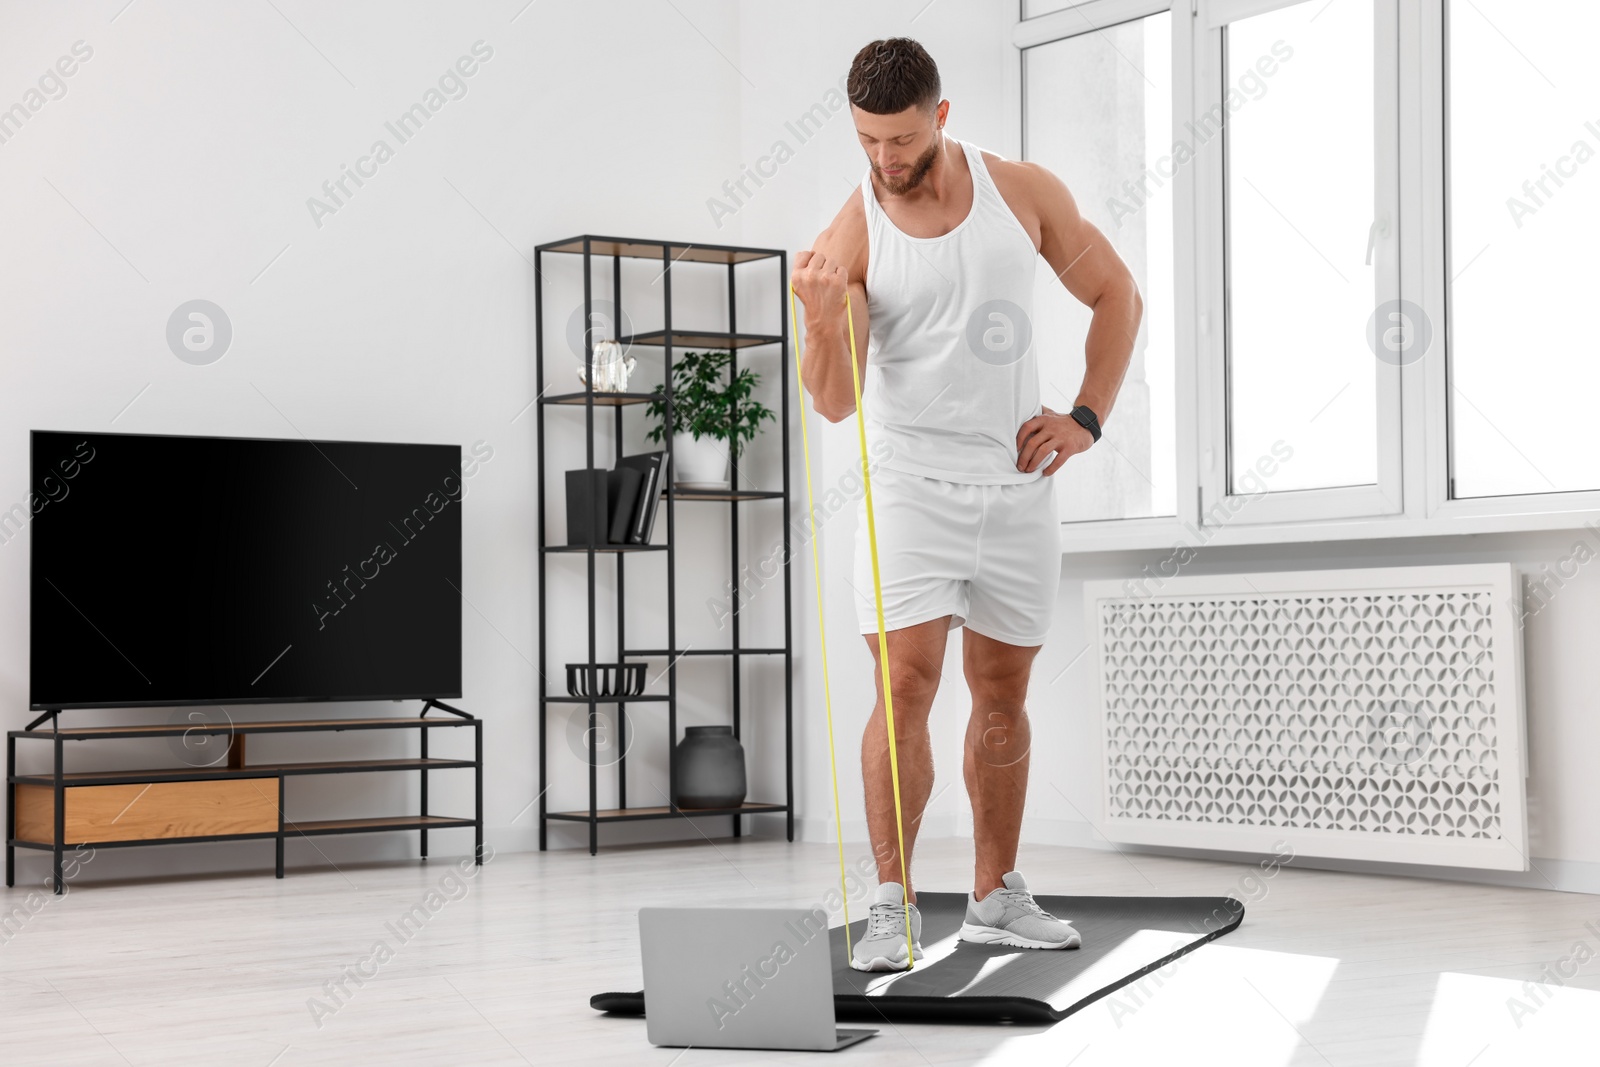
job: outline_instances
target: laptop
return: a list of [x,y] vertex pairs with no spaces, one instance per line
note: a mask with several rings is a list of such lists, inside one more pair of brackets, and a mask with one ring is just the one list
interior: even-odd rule
[[827,915],[819,909],[643,908],[639,914],[648,1041],[657,1046],[783,1050],[837,1051],[877,1034],[877,1029],[837,1029],[834,1008]]

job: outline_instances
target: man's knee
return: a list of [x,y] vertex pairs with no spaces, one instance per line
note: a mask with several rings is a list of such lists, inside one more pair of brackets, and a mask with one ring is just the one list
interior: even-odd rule
[[974,703],[1006,708],[1013,707],[1020,709],[1025,701],[1033,662],[1038,651],[1037,647],[1025,648],[1007,645],[975,635],[969,635],[964,647],[963,670]]
[[937,692],[940,679],[939,671],[930,664],[918,662],[891,662],[889,672],[891,689],[897,712],[904,708],[906,713],[925,716],[930,707]]
[[1013,708],[1017,714],[1021,714],[1027,696],[1029,673],[1025,665],[1021,670],[1010,668],[1000,669],[986,665],[967,664],[966,678],[974,704],[1000,708],[1008,711]]

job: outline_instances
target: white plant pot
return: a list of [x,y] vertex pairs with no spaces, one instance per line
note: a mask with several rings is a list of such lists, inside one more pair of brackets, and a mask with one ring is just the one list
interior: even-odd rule
[[695,438],[690,432],[679,432],[672,436],[672,464],[675,469],[673,480],[676,487],[695,489],[726,489],[730,486],[728,453],[724,442],[712,437]]

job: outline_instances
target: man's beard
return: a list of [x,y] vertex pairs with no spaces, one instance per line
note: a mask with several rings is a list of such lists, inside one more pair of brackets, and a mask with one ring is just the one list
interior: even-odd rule
[[876,163],[871,165],[888,193],[895,196],[901,196],[918,187],[934,164],[940,144],[933,145],[910,166],[909,173],[898,179],[893,179],[886,175]]

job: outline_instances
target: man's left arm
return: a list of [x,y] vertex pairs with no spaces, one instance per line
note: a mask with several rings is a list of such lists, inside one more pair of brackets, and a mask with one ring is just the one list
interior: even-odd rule
[[[1082,216],[1066,184],[1038,164],[1018,163],[1020,183],[1039,225],[1041,253],[1065,288],[1093,312],[1085,343],[1085,375],[1074,403],[1092,410],[1102,426],[1108,420],[1131,358],[1143,311],[1142,299],[1131,272],[1100,230]],[[1088,449],[1097,438],[1070,415],[1043,408],[1041,414],[1025,422],[1017,431],[1018,470],[1033,473],[1049,458],[1042,475],[1053,475],[1069,457]]]

